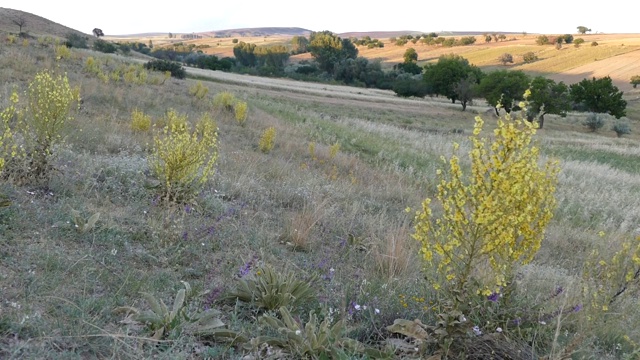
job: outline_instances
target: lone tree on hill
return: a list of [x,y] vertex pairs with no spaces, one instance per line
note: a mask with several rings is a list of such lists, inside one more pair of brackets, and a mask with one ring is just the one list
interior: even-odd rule
[[578,26],[577,29],[580,34],[585,34],[587,32],[591,32],[591,29],[588,28],[584,26]]
[[15,25],[19,26],[19,32],[20,34],[22,33],[22,29],[25,25],[26,27],[27,22],[26,18],[22,15],[19,15],[12,19],[12,21]]
[[640,84],[640,75],[635,75],[631,77],[631,81],[630,82],[633,86],[634,89],[637,88],[637,85]]
[[415,49],[413,48],[408,48],[403,55],[404,63],[413,63],[417,62],[418,58],[418,55]]
[[104,34],[102,30],[98,28],[94,28],[93,31],[92,31],[95,36],[99,38],[100,36],[104,36]]

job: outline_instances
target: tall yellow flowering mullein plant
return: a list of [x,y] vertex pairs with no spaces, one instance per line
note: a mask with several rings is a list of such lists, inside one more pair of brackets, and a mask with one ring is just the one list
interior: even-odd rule
[[54,147],[63,143],[63,130],[66,124],[74,119],[71,113],[74,103],[79,104],[79,88],[71,88],[66,74],[54,76],[50,71],[45,70],[36,74],[27,91],[27,106],[25,119],[21,131],[24,135],[27,156],[30,163],[27,176],[36,179],[47,179],[50,171],[50,160],[53,154]]
[[540,150],[532,141],[538,125],[507,116],[499,119],[492,137],[483,136],[484,121],[476,116],[473,134],[470,138],[472,149],[469,153],[471,168],[469,175],[463,174],[457,153],[458,144],[454,144],[454,153],[448,161],[442,157],[447,169],[437,171],[440,179],[435,200],[441,205],[442,215],[434,220],[431,205],[432,199],[427,198],[422,204],[422,210],[416,213],[414,238],[421,243],[421,254],[426,263],[435,270],[435,275],[430,280],[435,289],[443,288],[450,294],[455,305],[459,305],[468,295],[497,293],[510,282],[516,265],[530,262],[540,247],[545,228],[551,219],[556,203],[554,196],[559,168],[556,161],[548,161],[543,167],[539,165]]
[[11,127],[11,123],[15,117],[20,117],[20,113],[16,108],[20,98],[15,90],[10,97],[10,105],[0,112],[0,173],[2,173],[3,168],[7,159],[17,156],[17,146],[14,140],[14,134]]
[[151,169],[160,181],[160,194],[163,200],[180,202],[188,201],[213,174],[218,155],[217,148],[217,125],[208,115],[204,113],[193,130],[184,116],[184,121],[170,121],[159,134],[154,135],[153,151],[149,161]]

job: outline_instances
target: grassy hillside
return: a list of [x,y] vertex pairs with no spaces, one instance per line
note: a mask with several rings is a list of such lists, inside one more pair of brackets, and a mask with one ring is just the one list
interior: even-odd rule
[[23,19],[25,24],[22,29],[23,32],[30,35],[39,36],[47,36],[64,37],[70,33],[73,33],[84,36],[88,36],[88,35],[79,31],[57,23],[45,18],[25,12],[13,9],[4,8],[0,7],[0,31],[14,33],[18,34],[19,28],[13,21],[16,20]]
[[[74,49],[64,57],[50,40],[6,41],[8,33],[0,31],[0,111],[10,106],[11,92],[20,93],[19,109],[26,105],[28,85],[43,68],[67,74],[72,88],[78,88],[82,101],[62,133],[67,142],[53,148],[51,178],[45,182],[22,177],[16,170],[33,165],[9,159],[0,181],[0,194],[4,195],[0,212],[0,358],[167,358],[176,359],[321,358],[322,346],[308,349],[314,338],[296,325],[309,323],[311,310],[327,323],[346,324],[338,339],[322,344],[351,358],[428,358],[439,346],[405,341],[406,335],[391,334],[387,327],[397,319],[418,320],[432,326],[449,310],[445,295],[428,284],[437,274],[419,255],[421,244],[413,239],[415,216],[405,208],[420,209],[423,199],[436,196],[442,155],[449,157],[458,142],[462,171],[467,171],[475,115],[484,117],[489,135],[498,122],[480,102],[466,111],[441,99],[400,99],[391,92],[188,69],[191,79],[177,80],[144,70],[133,59]],[[633,255],[640,232],[640,125],[631,120],[632,135],[618,139],[610,129],[611,122],[594,134],[583,127],[584,114],[571,114],[566,118],[550,116],[535,137],[544,159],[558,159],[561,168],[555,195],[558,205],[538,253],[530,264],[520,267],[503,299],[474,296],[461,326],[452,323],[473,356],[489,358],[498,353],[507,358],[549,358],[620,359],[637,357],[640,340],[640,315],[637,311],[638,281]],[[214,118],[218,128],[215,172],[189,202],[162,202],[150,160],[171,108],[195,125],[204,114]],[[293,316],[288,341],[262,316],[283,317],[277,309],[264,310],[261,294],[247,302],[231,295],[245,282],[261,281],[269,269],[310,286],[311,294],[301,304],[287,296]],[[159,311],[151,297],[161,300],[171,311],[185,281],[192,287],[180,311],[190,319],[205,311],[219,319],[209,332],[198,333],[185,316],[166,323],[166,333],[137,321],[125,307]],[[225,91],[249,107],[245,123],[218,102]],[[264,152],[259,143],[267,128],[275,129],[274,149]],[[150,116],[152,128],[132,124],[134,109]],[[348,345],[355,341],[379,352],[362,353]],[[19,117],[9,117],[7,123],[16,127]],[[434,206],[434,215],[442,214],[442,207]]]

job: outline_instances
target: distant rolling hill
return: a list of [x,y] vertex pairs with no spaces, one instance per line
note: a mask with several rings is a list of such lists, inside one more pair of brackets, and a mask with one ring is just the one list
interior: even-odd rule
[[45,18],[23,11],[5,8],[0,8],[0,31],[4,31],[12,33],[19,33],[19,27],[12,21],[20,18],[24,19],[25,24],[22,28],[22,32],[32,35],[47,35],[51,36],[64,37],[70,33],[75,33],[82,36],[90,36],[87,34],[82,32],[54,22]]

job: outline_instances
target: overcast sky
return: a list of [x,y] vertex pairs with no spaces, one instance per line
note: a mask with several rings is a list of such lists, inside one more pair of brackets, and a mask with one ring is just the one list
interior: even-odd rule
[[29,12],[89,34],[96,27],[101,28],[106,35],[119,35],[149,32],[196,32],[251,27],[300,27],[315,31],[329,30],[334,32],[411,30],[427,32],[436,31],[501,31],[557,34],[576,33],[576,27],[580,25],[590,27],[594,32],[615,33],[640,33],[640,26],[637,21],[637,7],[629,0],[613,0],[598,2],[598,6],[590,6],[595,2],[558,0],[516,1],[479,0],[435,1],[385,1],[381,7],[373,1],[327,0],[318,1],[264,0],[153,1],[121,0],[94,1],[44,0],[1,0],[0,6]]

